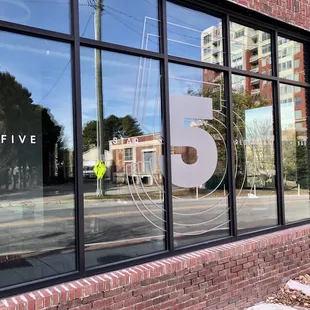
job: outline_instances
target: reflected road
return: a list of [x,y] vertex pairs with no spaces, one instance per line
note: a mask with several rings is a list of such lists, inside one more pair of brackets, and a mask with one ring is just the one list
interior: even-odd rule
[[[62,204],[58,203],[52,203],[40,206],[10,207],[0,208],[0,253],[18,253],[54,248],[61,248],[72,247],[75,243],[75,232],[73,203]],[[156,207],[151,201],[136,202],[137,206],[131,201],[93,201],[85,201],[85,239],[87,244],[106,243],[126,243],[131,239],[156,238],[163,235],[164,215],[162,202],[156,200]],[[174,202],[174,223],[175,231],[181,234],[228,229],[228,215],[227,198],[212,198],[197,200],[178,200]],[[267,225],[276,225],[276,200],[274,195],[250,199],[242,196],[237,199],[238,215],[238,228],[263,227]],[[287,209],[286,214],[292,221],[310,216],[309,198],[306,194],[301,196],[286,196]]]

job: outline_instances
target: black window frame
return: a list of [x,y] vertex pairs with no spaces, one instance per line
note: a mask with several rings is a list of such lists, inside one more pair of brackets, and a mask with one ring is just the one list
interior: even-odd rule
[[[285,40],[289,39],[300,42],[308,49],[310,43],[309,32],[230,2],[219,0],[216,5],[212,0],[170,0],[174,3],[195,10],[222,18],[225,56],[224,65],[214,64],[168,55],[167,26],[167,0],[158,0],[160,44],[160,51],[156,52],[80,37],[79,22],[79,0],[71,0],[71,34],[66,34],[0,20],[0,31],[4,31],[67,43],[71,45],[72,55],[71,67],[72,77],[73,119],[75,156],[74,160],[75,172],[75,214],[76,232],[77,270],[69,273],[8,287],[0,290],[0,298],[97,274],[131,266],[187,252],[281,230],[310,223],[310,219],[287,223],[285,219],[284,197],[281,134],[280,119],[280,84],[306,88],[308,94],[310,87],[310,83],[291,80],[280,78],[278,64],[278,36]],[[89,47],[119,53],[159,60],[162,77],[162,87],[161,91],[163,119],[165,166],[165,177],[164,181],[165,191],[166,225],[166,251],[108,265],[86,269],[85,264],[84,233],[83,169],[82,120],[81,95],[80,47]],[[230,155],[228,177],[230,194],[229,198],[230,236],[223,238],[181,248],[175,249],[173,239],[173,221],[171,187],[171,175],[170,142],[168,66],[168,62],[224,72],[226,98],[227,102],[228,153],[233,155],[233,134],[232,107],[232,74],[261,79],[272,82],[273,94],[275,127],[274,128],[275,139],[276,185],[279,194],[277,198],[278,225],[261,230],[238,234],[237,223],[235,183],[234,176],[234,158]],[[230,21],[246,26],[271,33],[271,41],[272,75],[265,75],[232,67],[230,56]],[[310,81],[307,61],[305,61],[305,68],[306,80]]]

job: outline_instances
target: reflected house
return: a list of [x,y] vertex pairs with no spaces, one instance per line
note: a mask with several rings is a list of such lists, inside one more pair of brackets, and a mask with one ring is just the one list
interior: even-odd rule
[[[162,184],[162,175],[159,164],[159,158],[162,154],[162,139],[160,134],[149,134],[146,135],[120,139],[116,139],[109,141],[110,149],[110,153],[113,158],[113,165],[109,167],[112,173],[111,176],[114,183],[121,183],[134,182],[139,183],[141,180],[144,184],[151,185],[155,183]],[[197,151],[191,147],[171,147],[171,154],[181,154],[183,161],[188,164],[192,164],[196,162],[197,158]]]
[[128,138],[114,139],[109,142],[109,148],[113,158],[112,177],[113,182],[118,183],[124,183],[133,181],[138,182],[141,180],[144,184],[152,185],[155,180],[159,185],[162,181],[158,158],[162,153],[162,142],[160,134],[150,134]]

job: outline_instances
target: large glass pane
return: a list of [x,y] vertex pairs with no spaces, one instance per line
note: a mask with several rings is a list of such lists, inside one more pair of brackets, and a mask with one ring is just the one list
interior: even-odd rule
[[247,27],[243,25],[233,22],[230,23],[231,60],[231,63],[233,68],[245,70],[263,74],[272,75],[271,54],[271,44],[270,33]]
[[233,75],[232,80],[233,100],[234,138],[237,161],[236,172],[236,196],[238,228],[244,232],[251,230],[255,230],[272,226],[277,225],[277,196],[275,184],[276,172],[275,166],[273,120],[272,82],[253,78]]
[[170,115],[172,158],[173,208],[175,246],[179,247],[222,237],[229,235],[228,199],[227,174],[226,125],[223,74],[219,72],[173,64],[169,64]]
[[23,0],[0,0],[0,20],[36,27],[59,32],[70,33],[70,0],[29,0],[31,1]]
[[157,52],[159,49],[158,12],[158,7],[157,0],[96,0],[80,0],[80,36],[108,42]]
[[306,81],[305,66],[304,59],[305,61],[306,50],[305,52],[306,47],[304,44],[282,37],[278,37],[278,60],[279,76],[282,78],[298,81],[302,81],[302,82]]
[[[83,48],[81,54],[82,82],[83,144],[84,150],[83,154],[86,264],[89,267],[123,260],[157,252],[165,249],[164,234],[165,225],[164,220],[163,181],[161,171],[162,155],[160,81],[159,61],[115,53],[98,51],[94,54],[94,49]],[[99,180],[93,169],[100,160],[104,164],[106,171],[103,178]],[[103,69],[101,74],[101,65]]]
[[308,147],[307,112],[306,89],[297,87],[281,84],[280,89],[281,119],[282,139],[283,179],[285,198],[285,214],[287,223],[303,219],[310,218],[309,189],[309,168]]
[[76,266],[75,243],[73,143],[70,55],[70,46],[66,44],[3,32],[0,32],[0,41],[6,43],[0,50],[0,126],[1,130],[0,141],[0,282],[0,288],[33,280],[37,280],[75,270]]
[[168,51],[170,55],[216,64],[223,65],[223,36],[221,19],[207,14],[196,11],[168,2],[167,9]]

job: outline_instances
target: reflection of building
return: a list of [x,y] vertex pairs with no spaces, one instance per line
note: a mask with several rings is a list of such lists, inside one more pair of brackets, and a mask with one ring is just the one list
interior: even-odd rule
[[143,181],[148,184],[152,184],[154,179],[159,183],[161,182],[161,175],[158,158],[162,153],[162,143],[160,135],[144,135],[135,137],[120,139],[115,139],[109,142],[110,146],[110,150],[113,160],[111,174],[113,182],[120,183],[126,182],[127,176],[134,177],[137,182],[139,174]]
[[[235,23],[231,23],[231,31],[230,35],[231,45],[231,62],[233,68],[245,70],[268,75],[272,75],[271,52],[271,42],[269,33],[257,30]],[[284,38],[278,38],[278,63],[279,77],[297,81],[305,81],[304,62],[304,55],[303,44]],[[306,99],[305,88],[297,87],[281,84],[280,89],[280,104],[293,103],[295,107],[295,128],[300,137],[306,136]],[[203,31],[201,38],[202,52],[201,59],[205,62],[220,64],[223,62],[223,44],[222,23],[216,27],[212,26]],[[233,75],[233,89],[240,93],[245,92],[252,95],[260,95],[265,99],[271,103],[272,101],[272,83],[259,79]],[[204,81],[210,82],[215,81],[217,76],[214,71],[204,70]]]
[[204,62],[219,64],[223,64],[223,54],[222,29],[222,25],[221,23],[217,26],[219,27],[212,26],[204,30],[201,35],[202,46],[201,53],[202,53],[201,58]]

